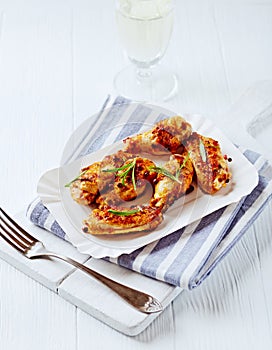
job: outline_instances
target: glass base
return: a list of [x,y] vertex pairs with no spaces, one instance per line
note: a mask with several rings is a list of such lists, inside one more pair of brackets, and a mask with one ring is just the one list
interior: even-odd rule
[[118,94],[136,101],[165,101],[169,99],[174,96],[177,91],[178,87],[178,81],[176,76],[165,68],[160,66],[156,66],[155,68],[145,69],[140,69],[132,65],[126,67],[117,74],[114,80],[114,86]]

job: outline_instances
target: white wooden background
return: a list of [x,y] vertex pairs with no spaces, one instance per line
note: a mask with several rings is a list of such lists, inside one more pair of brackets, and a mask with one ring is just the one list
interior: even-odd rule
[[[88,0],[0,0],[0,113],[1,205],[11,213],[15,213],[25,208],[35,195],[36,184],[40,175],[48,169],[58,166],[64,145],[70,134],[84,119],[97,111],[112,88],[114,74],[127,63],[118,40],[113,15],[114,2],[107,0],[94,1]],[[272,279],[271,204],[233,250],[202,286],[191,292],[183,292],[160,317],[144,332],[133,338],[120,334],[76,308],[1,260],[0,265],[0,349],[6,350],[25,349],[50,349],[80,350],[87,349],[205,349],[272,349]],[[241,134],[241,141],[250,142],[242,128],[237,132],[236,120],[231,126],[226,113],[243,92],[258,81],[272,79],[272,0],[177,0],[176,5],[176,20],[173,36],[163,63],[172,67],[179,75],[179,94],[169,102],[169,107],[178,112],[199,112],[211,118],[236,138]]]

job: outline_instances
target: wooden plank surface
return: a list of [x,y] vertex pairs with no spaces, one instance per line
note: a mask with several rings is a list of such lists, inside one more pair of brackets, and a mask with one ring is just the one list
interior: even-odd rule
[[[102,0],[95,2],[84,0],[75,1],[0,0],[0,156],[2,160],[0,196],[2,206],[13,214],[26,207],[35,195],[36,186],[39,176],[46,170],[59,165],[63,147],[70,134],[84,119],[98,110],[112,87],[113,75],[126,64],[116,33],[113,12],[113,1]],[[0,265],[0,348],[7,350],[24,349],[25,334],[31,334],[27,343],[27,349],[64,349],[83,350],[92,348],[103,349],[178,349],[268,349],[272,348],[271,204],[237,246],[204,283],[192,292],[182,293],[148,329],[134,338],[127,337],[102,324],[1,260]],[[182,112],[197,112],[208,116],[221,126],[228,124],[228,114],[224,114],[245,90],[260,80],[272,80],[272,47],[271,43],[272,15],[272,0],[224,0],[218,1],[182,0],[176,2],[176,20],[172,40],[162,63],[171,66],[179,75],[179,91],[177,96],[168,102],[168,108]],[[250,142],[243,128],[239,123],[238,141]],[[234,125],[227,127],[234,132],[236,125],[233,119]]]

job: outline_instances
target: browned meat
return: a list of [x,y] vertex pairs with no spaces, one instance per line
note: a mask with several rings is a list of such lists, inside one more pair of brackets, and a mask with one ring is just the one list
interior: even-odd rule
[[158,209],[147,206],[148,207],[142,207],[138,209],[119,208],[115,208],[107,206],[101,206],[100,208],[94,209],[88,218],[84,222],[83,231],[94,235],[109,234],[111,235],[116,234],[123,234],[127,233],[145,231],[149,231],[154,229],[161,223],[163,218],[161,213]]
[[127,151],[131,153],[137,154],[141,152],[144,152],[157,155],[160,155],[179,152],[182,148],[182,142],[190,136],[192,131],[191,125],[187,122],[180,116],[175,116],[156,123],[152,129],[145,132],[132,137],[129,137],[124,140],[125,145],[124,148]]
[[78,203],[82,205],[88,205],[94,203],[98,195],[108,190],[109,185],[114,183],[115,174],[105,171],[109,168],[119,167],[128,159],[134,156],[123,151],[119,151],[114,154],[109,155],[104,158],[101,162],[96,162],[87,167],[81,169],[81,174],[76,180],[71,183],[70,188],[72,198]]
[[144,193],[145,190],[148,183],[152,183],[158,174],[150,169],[156,165],[150,160],[146,158],[136,157],[137,158],[127,160],[124,164],[124,166],[130,166],[131,170],[128,172],[127,176],[124,176],[129,168],[126,168],[117,173],[117,175],[115,179],[114,188],[115,193],[124,201],[129,201],[134,199]]
[[99,189],[98,188],[98,178],[100,170],[100,162],[97,162],[81,170],[81,174],[70,186],[70,190],[72,198],[78,203],[82,205],[86,205],[90,204],[94,201],[98,194]]
[[185,146],[190,155],[196,174],[198,187],[199,186],[205,193],[212,194],[216,192],[223,187],[228,183],[231,177],[231,173],[229,171],[227,162],[224,158],[221,151],[218,141],[208,137],[205,137],[195,132],[185,142]]
[[171,155],[170,159],[162,168],[158,168],[159,174],[156,180],[154,195],[151,201],[151,205],[155,206],[165,212],[174,202],[188,191],[191,185],[194,173],[193,165],[186,150],[181,154]]

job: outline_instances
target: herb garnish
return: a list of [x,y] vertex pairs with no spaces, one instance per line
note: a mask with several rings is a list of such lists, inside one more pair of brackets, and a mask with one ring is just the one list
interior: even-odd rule
[[122,166],[123,167],[113,168],[107,169],[103,169],[102,172],[113,172],[111,173],[117,172],[121,170],[127,169],[127,168],[131,166],[131,163],[127,164]]
[[86,170],[82,172],[78,175],[78,176],[71,181],[64,186],[66,187],[70,187],[71,184],[77,180],[88,171]]
[[[116,176],[120,177],[122,180],[122,184],[125,185],[125,180],[130,171],[132,171],[132,182],[134,190],[136,191],[135,171],[136,159],[137,158],[134,158],[133,161],[118,168],[105,169],[101,171],[104,172],[109,172],[116,173]],[[123,171],[121,170],[126,170],[119,174],[118,172]]]
[[140,210],[141,209],[137,209],[128,211],[121,211],[110,209],[109,208],[108,212],[119,216],[127,216],[132,215],[139,212]]
[[200,138],[199,143],[199,148],[201,157],[203,162],[206,162],[207,158],[205,147],[202,140]]
[[180,182],[178,178],[179,177],[177,177],[170,172],[166,169],[162,167],[157,166],[155,167],[150,167],[149,169],[160,174],[162,174],[179,183],[180,184],[182,184],[181,180]]
[[187,155],[184,159],[183,162],[176,172],[175,178],[176,177],[178,179],[180,175],[181,170],[186,164],[190,156],[190,155],[189,151]]

